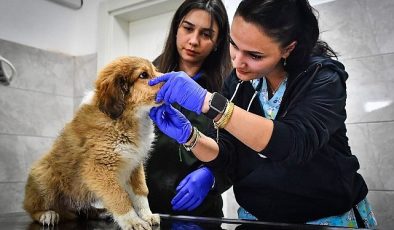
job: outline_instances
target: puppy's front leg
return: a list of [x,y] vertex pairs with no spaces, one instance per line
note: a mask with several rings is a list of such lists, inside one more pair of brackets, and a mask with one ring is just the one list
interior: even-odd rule
[[87,184],[90,190],[95,193],[98,198],[102,201],[105,208],[112,213],[114,219],[117,223],[123,230],[128,230],[139,229],[148,230],[152,228],[149,223],[140,218],[134,209],[128,193],[126,191],[124,187],[120,185],[118,177],[115,172],[106,170],[100,166],[95,165],[94,172],[91,172],[86,175],[85,176]]
[[130,181],[131,185],[131,189],[128,191],[132,200],[134,207],[141,218],[146,221],[152,225],[160,225],[160,218],[158,214],[152,214],[149,205],[147,197],[148,195],[148,189],[146,184],[144,168],[143,164],[140,164],[132,173]]

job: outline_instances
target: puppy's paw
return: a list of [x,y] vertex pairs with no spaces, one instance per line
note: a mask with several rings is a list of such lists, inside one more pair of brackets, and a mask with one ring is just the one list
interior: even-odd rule
[[152,214],[149,210],[149,213],[144,214],[140,214],[142,215],[140,216],[143,220],[147,222],[151,225],[159,225],[160,223],[160,216],[157,214]]
[[139,217],[135,217],[135,218],[130,219],[120,222],[118,222],[118,224],[121,228],[123,230],[150,230],[152,229],[148,222],[146,222],[140,218]]
[[48,225],[48,226],[57,224],[59,221],[59,214],[54,211],[49,210],[47,211],[42,212],[39,218],[39,222],[43,225]]
[[150,230],[152,229],[150,224],[142,219],[136,214],[134,210],[133,210],[128,213],[124,215],[118,216],[114,216],[117,223],[121,228],[123,230]]

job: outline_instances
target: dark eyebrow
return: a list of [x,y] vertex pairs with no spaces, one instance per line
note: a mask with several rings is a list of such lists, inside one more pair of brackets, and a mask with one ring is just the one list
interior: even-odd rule
[[[203,31],[207,31],[213,34],[214,32],[215,34],[215,30],[212,28],[202,28]],[[190,26],[194,27],[196,26],[192,23],[186,20],[183,20],[182,23],[185,23],[189,25]]]
[[188,21],[184,20],[183,20],[182,23],[185,23],[191,26],[196,26],[192,23]]
[[[245,50],[244,52],[254,55],[261,56],[265,54],[263,52],[255,51]],[[232,44],[234,46],[238,48],[238,47],[232,39],[230,35],[229,38],[230,44]]]

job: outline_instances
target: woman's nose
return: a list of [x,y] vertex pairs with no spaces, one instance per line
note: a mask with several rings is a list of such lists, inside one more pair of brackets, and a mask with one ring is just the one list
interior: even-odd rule
[[190,36],[189,40],[189,44],[193,46],[194,46],[198,45],[199,41],[199,37],[198,33],[192,33]]
[[234,69],[235,68],[244,67],[245,65],[244,57],[241,52],[234,52],[231,57]]

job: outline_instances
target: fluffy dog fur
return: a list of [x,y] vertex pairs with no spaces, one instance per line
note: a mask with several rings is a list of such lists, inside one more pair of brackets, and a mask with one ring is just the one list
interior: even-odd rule
[[31,215],[32,219],[46,225],[53,225],[59,221],[74,219],[84,215],[90,218],[97,218],[102,215],[104,210],[94,208],[90,205],[100,199],[106,211],[110,212],[115,220],[122,229],[149,229],[160,222],[159,215],[151,213],[147,198],[148,190],[146,183],[143,163],[147,156],[154,138],[153,125],[148,115],[150,108],[156,105],[154,101],[157,92],[160,86],[148,86],[148,80],[159,75],[154,66],[147,60],[135,57],[121,57],[110,63],[100,72],[96,81],[96,87],[92,100],[82,105],[71,122],[67,124],[52,146],[51,150],[32,166],[25,189],[24,209]]

